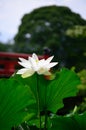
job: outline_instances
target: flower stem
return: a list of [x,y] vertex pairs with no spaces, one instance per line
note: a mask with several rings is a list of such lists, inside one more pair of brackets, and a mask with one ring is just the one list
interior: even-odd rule
[[45,85],[45,111],[44,109],[45,117],[45,121],[44,130],[47,130],[47,111],[46,104],[47,106],[46,101],[46,97],[47,91],[47,87]]
[[47,130],[47,110],[45,110],[45,121],[44,130]]
[[40,124],[40,126],[39,130],[41,130],[41,120],[40,107],[40,102],[39,89],[39,79],[37,74],[37,94],[38,106],[38,116]]

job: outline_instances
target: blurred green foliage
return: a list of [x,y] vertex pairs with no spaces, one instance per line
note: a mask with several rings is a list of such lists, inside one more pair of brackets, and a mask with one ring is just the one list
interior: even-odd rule
[[13,50],[13,45],[9,43],[4,43],[0,42],[0,51],[5,52],[12,52]]
[[82,100],[83,98],[82,102],[78,108],[78,111],[81,112],[86,111],[86,69],[83,70],[82,69],[79,73],[78,71],[78,76],[80,77],[81,83],[82,84],[78,85],[79,92],[78,95],[82,96]]
[[77,26],[79,25],[75,26],[71,28],[66,31],[66,34],[73,38],[74,37],[75,38],[79,38],[80,39],[85,38],[86,40],[86,26]]
[[31,53],[35,52],[38,54],[42,54],[43,50],[44,47],[48,47],[51,51],[51,54],[55,55],[55,60],[59,61],[59,67],[65,66],[71,68],[69,67],[75,66],[76,68],[76,70],[81,70],[81,69],[86,67],[86,44],[86,36],[85,38],[86,32],[86,20],[82,19],[79,14],[77,14],[71,11],[69,8],[61,6],[49,6],[47,7],[43,7],[36,9],[30,13],[29,14],[25,14],[21,20],[21,23],[18,29],[18,33],[16,35],[14,39],[15,41],[14,47],[14,51],[18,52]]
[[[78,76],[79,76],[81,80],[81,84],[78,86],[79,90],[83,90],[81,91],[85,90],[83,91],[86,92],[86,69],[83,70],[82,69],[79,73],[78,71]],[[85,92],[85,94],[86,94],[86,93]]]

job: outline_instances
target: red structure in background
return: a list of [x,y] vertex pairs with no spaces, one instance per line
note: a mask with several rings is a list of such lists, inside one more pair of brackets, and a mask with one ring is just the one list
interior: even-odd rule
[[[27,59],[29,55],[30,57],[31,55],[32,54],[28,54],[16,53],[12,53],[0,52],[0,77],[10,77],[18,68],[19,70],[20,65],[18,63],[18,59],[19,57]],[[44,56],[39,56],[38,55],[39,59],[44,59],[42,58],[47,59],[48,57],[48,55],[42,55]]]

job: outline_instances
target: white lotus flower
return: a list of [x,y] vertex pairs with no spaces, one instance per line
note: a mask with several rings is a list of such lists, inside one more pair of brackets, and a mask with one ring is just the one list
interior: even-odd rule
[[52,56],[45,60],[46,59],[41,59],[40,61],[35,53],[33,53],[32,57],[28,57],[28,60],[27,60],[23,58],[19,58],[20,62],[18,62],[18,63],[25,68],[18,70],[17,74],[21,74],[23,78],[25,78],[31,76],[36,72],[40,75],[42,74],[48,76],[46,75],[51,75],[50,71],[50,67],[51,68],[57,64],[57,62],[54,62],[50,63],[53,58],[53,56]]

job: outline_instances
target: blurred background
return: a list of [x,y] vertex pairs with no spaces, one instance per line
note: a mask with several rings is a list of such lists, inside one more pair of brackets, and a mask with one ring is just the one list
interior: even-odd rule
[[75,70],[79,76],[81,80],[82,84],[78,87],[80,90],[80,95],[83,95],[83,104],[81,104],[81,107],[84,111],[86,108],[86,0],[46,0],[15,0],[16,1],[8,0],[9,1],[4,0],[0,0],[0,52],[11,52],[20,53],[31,54],[34,52],[40,55],[46,54],[55,56],[54,60],[59,62],[58,68],[65,67]]
[[73,66],[77,69],[75,70],[78,71],[86,68],[86,7],[86,1],[84,0],[54,0],[47,0],[49,1],[43,0],[37,0],[33,1],[27,0],[23,1],[19,0],[15,0],[14,2],[10,0],[6,1],[7,0],[1,0],[0,3],[0,51],[7,52],[30,53],[29,54],[34,52],[43,55],[43,49],[45,53],[49,53],[51,55],[55,55],[55,61],[56,59],[59,63],[59,67],[63,67],[64,66],[70,68]]

